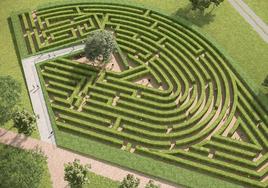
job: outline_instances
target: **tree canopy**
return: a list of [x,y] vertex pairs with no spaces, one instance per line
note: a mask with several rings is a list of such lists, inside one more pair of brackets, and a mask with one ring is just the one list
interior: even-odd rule
[[197,9],[203,12],[206,9],[210,7],[210,5],[218,6],[225,0],[190,0],[190,1],[192,4],[192,8],[193,10],[197,10]]
[[12,115],[14,111],[14,108],[19,101],[20,101],[21,91],[21,87],[19,83],[10,76],[0,76],[0,120],[0,124],[2,124],[6,122],[12,118]]
[[19,111],[15,112],[13,119],[14,125],[18,130],[19,133],[22,133],[26,135],[31,135],[31,133],[35,130],[36,126],[35,128],[36,119],[35,116],[28,112],[29,111],[23,110],[21,111]]
[[112,32],[110,31],[102,30],[98,30],[91,33],[90,34],[87,39],[85,47],[85,57],[91,61],[95,61],[97,59],[101,59],[103,63],[108,63],[109,60],[115,48],[115,39]]
[[75,158],[74,162],[66,164],[65,165],[64,172],[65,170],[64,180],[68,181],[70,186],[73,187],[82,187],[83,184],[89,183],[88,174],[90,167],[89,165],[84,165],[80,164],[80,160],[76,159]]
[[0,145],[0,187],[13,188],[17,187],[22,188],[29,188],[29,186],[32,188],[38,188],[41,182],[46,163],[46,157],[38,150],[32,150],[28,151],[15,148],[8,146]]

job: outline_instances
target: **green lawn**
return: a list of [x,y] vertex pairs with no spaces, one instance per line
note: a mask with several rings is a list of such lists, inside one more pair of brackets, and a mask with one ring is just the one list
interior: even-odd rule
[[119,184],[119,182],[111,180],[111,179],[106,178],[102,176],[97,175],[91,172],[90,171],[89,176],[90,183],[84,186],[84,188],[118,188]]
[[256,14],[257,15],[267,24],[268,24],[268,1],[264,0],[244,0],[244,1]]

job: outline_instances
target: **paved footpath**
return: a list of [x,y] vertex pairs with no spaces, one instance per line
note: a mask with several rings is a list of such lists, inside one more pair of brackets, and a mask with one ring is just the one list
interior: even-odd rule
[[152,178],[156,183],[161,185],[161,188],[172,188],[179,187],[163,181],[158,181],[158,180],[145,175],[140,173],[134,172],[130,170],[124,169],[110,164],[87,157],[65,150],[57,147],[53,144],[38,140],[19,134],[0,128],[0,143],[13,146],[14,147],[25,149],[33,149],[36,147],[40,147],[47,157],[48,166],[54,188],[63,188],[67,187],[67,182],[64,181],[64,164],[70,162],[74,161],[74,159],[80,159],[82,164],[91,164],[91,171],[99,175],[109,178],[113,180],[120,181],[128,174],[133,174],[141,180],[141,188]]
[[242,0],[229,0],[230,3],[238,12],[253,28],[267,44],[268,42],[268,27],[266,23],[259,17],[255,14],[253,10],[249,8],[249,6]]
[[52,144],[56,145],[55,139],[53,133],[49,116],[42,91],[39,78],[37,72],[35,65],[38,63],[64,55],[71,53],[75,51],[80,50],[84,48],[84,45],[78,45],[76,46],[70,47],[50,52],[37,55],[27,58],[23,59],[22,62],[24,73],[31,101],[34,113],[38,116],[37,122],[38,130],[39,131],[41,140]]

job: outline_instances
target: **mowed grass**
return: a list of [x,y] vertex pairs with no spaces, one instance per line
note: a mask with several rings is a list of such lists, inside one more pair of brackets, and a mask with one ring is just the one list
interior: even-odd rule
[[83,186],[83,188],[118,188],[120,184],[120,182],[114,181],[105,177],[95,174],[91,172],[90,172],[88,177],[89,177],[90,184],[89,182],[87,185]]
[[244,1],[256,14],[257,15],[267,24],[268,24],[268,1],[266,0],[244,0]]

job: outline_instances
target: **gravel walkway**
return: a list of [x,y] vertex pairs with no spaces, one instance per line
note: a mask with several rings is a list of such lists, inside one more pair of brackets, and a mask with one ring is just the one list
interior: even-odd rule
[[33,149],[38,146],[45,154],[48,158],[47,161],[49,170],[53,184],[53,188],[62,188],[67,187],[67,182],[64,181],[64,164],[70,162],[74,161],[74,159],[80,159],[82,164],[91,164],[91,171],[99,175],[109,178],[113,180],[120,181],[128,174],[133,174],[141,180],[141,188],[151,179],[153,179],[156,183],[161,185],[161,188],[173,188],[178,187],[163,181],[158,181],[145,175],[140,173],[133,172],[133,171],[117,167],[104,162],[103,162],[87,157],[59,148],[52,144],[38,140],[19,134],[9,131],[0,128],[0,143],[13,146],[14,147],[25,149]]
[[256,15],[252,9],[250,9],[248,5],[242,0],[229,0],[230,3],[239,13],[253,28],[267,44],[268,42],[268,27],[266,23],[262,21],[262,19]]

